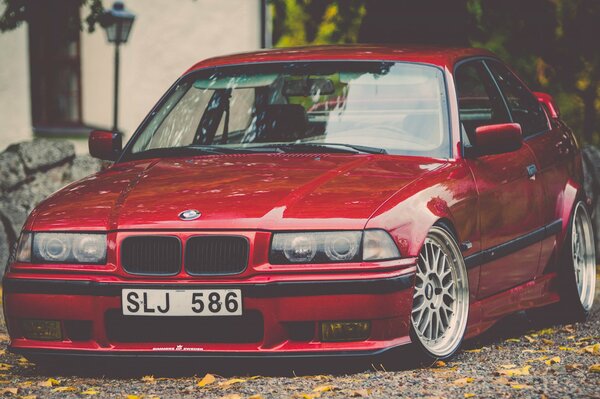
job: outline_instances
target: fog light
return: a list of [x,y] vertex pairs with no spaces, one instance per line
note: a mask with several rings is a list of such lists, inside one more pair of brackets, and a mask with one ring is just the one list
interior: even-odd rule
[[61,340],[62,338],[61,326],[60,321],[50,320],[39,320],[25,319],[21,321],[21,327],[25,338],[39,340]]
[[357,341],[366,340],[370,333],[370,321],[329,322],[321,322],[321,339],[323,342],[346,341]]

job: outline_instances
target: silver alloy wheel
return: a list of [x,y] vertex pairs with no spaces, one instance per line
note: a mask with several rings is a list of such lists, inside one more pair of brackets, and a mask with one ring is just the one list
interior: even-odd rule
[[594,300],[596,273],[595,251],[593,233],[593,229],[590,217],[583,203],[579,202],[576,206],[573,216],[571,230],[571,252],[576,284],[581,304],[585,311],[590,311]]
[[452,236],[444,229],[434,226],[430,231],[424,243],[418,258],[411,322],[417,337],[426,350],[434,356],[442,357],[452,354],[460,344],[465,331],[468,313],[469,299],[468,278],[463,258],[459,248]]

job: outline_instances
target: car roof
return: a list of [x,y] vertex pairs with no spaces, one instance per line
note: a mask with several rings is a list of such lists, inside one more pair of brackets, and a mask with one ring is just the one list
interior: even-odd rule
[[314,46],[268,49],[252,52],[240,53],[210,58],[199,62],[192,66],[186,73],[195,70],[210,67],[251,63],[287,61],[325,61],[358,60],[377,60],[415,62],[435,65],[452,70],[455,63],[465,58],[480,56],[497,58],[494,54],[484,49],[470,48],[426,47],[415,47],[388,45],[328,45],[326,46]]

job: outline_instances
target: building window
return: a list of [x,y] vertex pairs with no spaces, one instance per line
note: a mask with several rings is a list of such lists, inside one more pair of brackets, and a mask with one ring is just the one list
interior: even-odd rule
[[52,131],[58,128],[71,128],[83,125],[82,121],[81,100],[81,76],[79,14],[79,1],[75,0],[29,1],[29,14],[28,18],[29,34],[29,46],[31,85],[31,109],[34,132],[41,133]]

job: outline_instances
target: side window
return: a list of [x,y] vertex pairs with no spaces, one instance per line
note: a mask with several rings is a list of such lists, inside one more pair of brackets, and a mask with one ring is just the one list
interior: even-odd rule
[[508,112],[497,89],[485,67],[481,61],[474,61],[460,65],[455,74],[455,78],[459,110],[459,116],[463,131],[467,136],[462,138],[466,145],[475,145],[475,131],[477,127],[491,124],[510,123],[510,118]]
[[520,124],[523,132],[523,136],[526,137],[543,131],[548,130],[548,121],[545,113],[541,105],[537,99],[506,66],[498,62],[487,62],[493,75],[501,89],[507,102],[514,121]]

